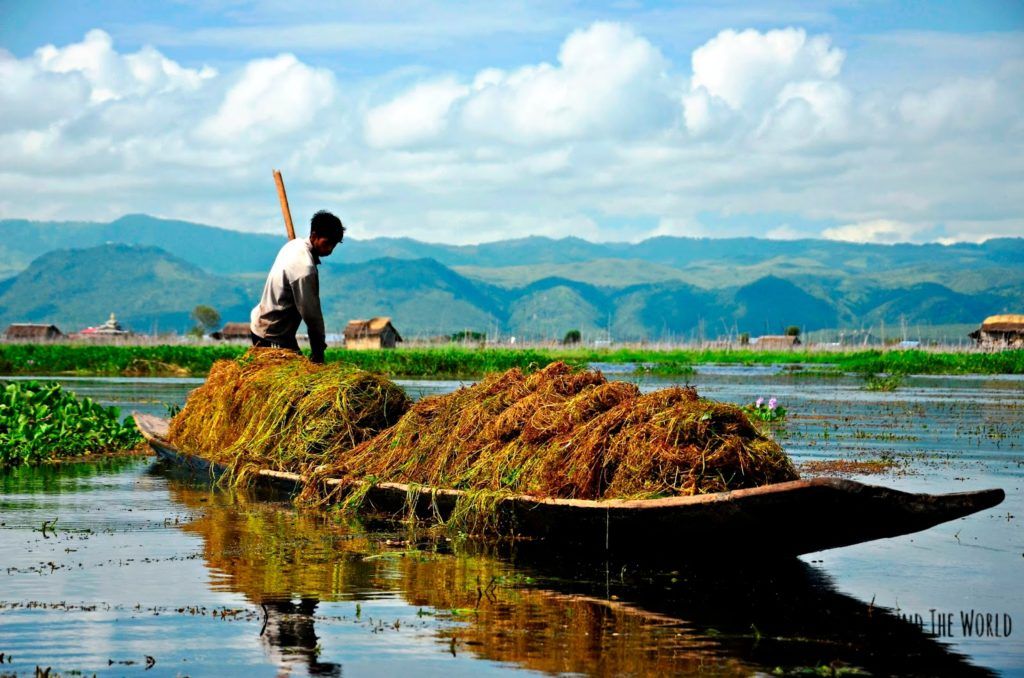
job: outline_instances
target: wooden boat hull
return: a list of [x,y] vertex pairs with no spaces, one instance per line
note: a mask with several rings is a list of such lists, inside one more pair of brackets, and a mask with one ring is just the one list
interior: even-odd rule
[[[491,518],[500,534],[538,539],[613,554],[657,553],[667,558],[705,558],[738,553],[764,557],[792,556],[912,533],[995,506],[1005,498],[1001,489],[933,495],[909,493],[838,478],[814,478],[713,494],[645,500],[575,500],[512,496],[499,501]],[[402,517],[413,511],[419,518],[445,520],[451,516],[463,491],[416,487],[398,483],[379,483],[368,492],[363,506],[367,511]],[[227,471],[223,466],[177,449],[166,440],[167,421],[136,413],[138,427],[158,456],[195,473],[216,477]],[[255,475],[258,483],[295,493],[306,481],[296,474],[264,470]],[[348,486],[344,480],[329,480],[327,484]]]

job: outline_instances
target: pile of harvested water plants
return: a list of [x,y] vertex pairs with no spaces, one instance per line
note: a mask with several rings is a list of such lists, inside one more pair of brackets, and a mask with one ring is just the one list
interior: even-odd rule
[[[580,499],[643,498],[708,493],[797,479],[791,460],[772,439],[765,437],[738,407],[700,398],[692,388],[674,387],[642,395],[633,383],[607,381],[600,372],[575,370],[559,362],[528,375],[517,368],[487,376],[480,382],[448,394],[427,397],[412,405],[400,389],[383,377],[340,364],[318,366],[286,351],[254,350],[240,360],[216,362],[205,385],[195,391],[171,425],[172,440],[180,447],[229,465],[238,480],[258,468],[297,472],[310,479],[302,498],[315,503],[326,500],[325,491],[349,492],[349,504],[374,483],[391,481],[429,487],[465,490],[476,504],[513,494]],[[322,482],[330,477],[352,481],[339,486]]]
[[[448,394],[423,398],[393,427],[315,470],[314,481],[336,476],[369,483],[389,481],[440,488],[458,489],[489,498],[511,494],[580,499],[642,498],[709,493],[797,479],[793,465],[781,448],[758,430],[738,407],[700,398],[692,388],[670,388],[642,395],[632,383],[607,381],[600,372],[574,370],[562,363],[554,363],[528,376],[516,369],[486,377],[479,383]],[[306,499],[324,484],[315,482],[307,488]]]
[[273,349],[253,349],[238,359],[216,361],[203,385],[191,393],[183,409],[170,422],[170,438],[178,447],[227,465],[237,483],[258,469],[301,472],[310,466],[333,460],[396,423],[411,404],[403,390],[384,377],[341,363],[318,365],[293,352]]

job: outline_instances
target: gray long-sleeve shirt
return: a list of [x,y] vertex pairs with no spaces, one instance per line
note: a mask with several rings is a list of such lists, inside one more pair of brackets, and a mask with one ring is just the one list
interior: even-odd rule
[[300,321],[306,324],[313,360],[322,360],[326,345],[324,323],[319,296],[318,266],[320,262],[308,238],[289,241],[280,250],[269,273],[259,304],[252,309],[250,328],[255,335],[271,340],[294,340]]

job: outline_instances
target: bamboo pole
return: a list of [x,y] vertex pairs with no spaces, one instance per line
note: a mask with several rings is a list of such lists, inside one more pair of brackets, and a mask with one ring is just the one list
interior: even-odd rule
[[280,171],[275,169],[273,173],[287,233],[288,239],[293,241],[296,237],[293,224],[289,205],[282,176]]

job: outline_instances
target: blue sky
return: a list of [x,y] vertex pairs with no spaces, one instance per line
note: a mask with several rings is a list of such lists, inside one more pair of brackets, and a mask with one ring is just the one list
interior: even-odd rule
[[298,222],[320,207],[335,209],[358,236],[403,235],[431,241],[474,242],[533,234],[633,241],[653,235],[819,237],[876,242],[973,240],[1024,235],[1024,199],[1017,195],[1024,173],[1024,2],[906,2],[509,3],[236,1],[86,2],[38,0],[0,3],[0,140],[9,156],[0,177],[0,218],[107,220],[126,212],[144,212],[247,230],[279,229],[269,169],[283,169]]

